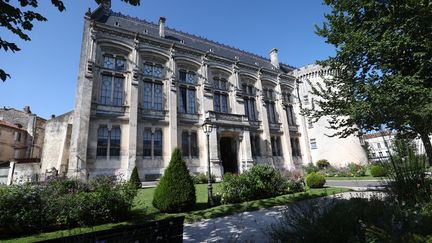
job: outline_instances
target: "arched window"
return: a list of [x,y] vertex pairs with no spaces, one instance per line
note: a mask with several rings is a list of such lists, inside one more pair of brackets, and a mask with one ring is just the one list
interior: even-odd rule
[[180,69],[179,72],[179,81],[178,79],[179,91],[180,91],[178,95],[179,99],[178,106],[178,112],[183,113],[194,114],[197,112],[196,105],[196,88],[197,80],[196,73],[192,71],[189,71],[185,69]]
[[228,83],[227,79],[219,77],[215,77],[213,78],[214,96],[214,110],[215,112],[228,113],[229,109],[228,104]]
[[252,86],[254,85],[249,85],[244,83],[243,85],[242,83],[242,96],[243,94],[244,104],[245,114],[248,118],[250,121],[254,121],[258,120],[256,112],[255,90],[256,89]]

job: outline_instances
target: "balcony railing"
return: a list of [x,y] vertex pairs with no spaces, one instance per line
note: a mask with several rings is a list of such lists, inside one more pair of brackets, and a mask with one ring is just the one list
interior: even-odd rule
[[209,118],[214,122],[219,123],[224,123],[237,124],[247,125],[249,121],[247,116],[235,114],[223,113],[216,112],[212,111],[208,111]]

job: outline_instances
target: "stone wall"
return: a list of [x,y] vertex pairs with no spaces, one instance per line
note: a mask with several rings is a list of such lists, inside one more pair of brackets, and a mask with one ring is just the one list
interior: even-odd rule
[[72,124],[72,118],[73,112],[69,112],[62,115],[47,121],[45,129],[45,134],[43,151],[41,160],[42,164],[41,168],[42,174],[49,170],[53,167],[57,169],[61,175],[67,171],[67,167],[69,154],[70,137]]

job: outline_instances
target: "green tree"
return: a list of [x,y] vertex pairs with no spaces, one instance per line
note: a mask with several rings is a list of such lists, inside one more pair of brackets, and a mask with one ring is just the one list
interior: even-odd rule
[[380,130],[383,124],[389,129],[420,136],[425,146],[430,165],[432,162],[432,148],[429,138],[432,130],[432,0],[384,0],[380,1],[372,0],[324,0],[325,4],[331,7],[331,12],[325,15],[327,21],[321,26],[317,26],[317,34],[325,38],[326,42],[336,47],[336,55],[318,63],[334,71],[334,77],[325,79],[323,84],[314,85],[311,92],[321,98],[316,101],[319,107],[315,110],[307,109],[303,110],[306,115],[313,117],[315,121],[324,116],[329,116],[330,127],[337,130],[333,135],[343,137],[365,131]]
[[132,186],[133,185],[138,189],[142,187],[142,184],[140,179],[139,176],[137,167],[135,166],[131,174],[130,181],[131,184],[132,182]]
[[[32,11],[38,7],[38,0],[18,0],[18,3],[11,4],[9,0],[0,0],[0,27],[4,27],[24,41],[29,41],[31,40],[26,31],[32,31],[34,21],[48,21],[42,14]],[[9,51],[15,52],[20,50],[16,43],[5,40],[0,35],[0,49],[4,49],[5,51]],[[66,10],[65,6],[62,0],[51,0],[52,5],[56,7],[61,12]],[[0,80],[5,81],[10,75],[0,68]],[[135,6],[140,4],[140,0],[122,0],[122,1]],[[93,0],[98,4],[106,3],[110,7],[110,0]]]
[[191,176],[185,162],[182,159],[180,150],[177,147],[172,154],[170,162],[157,186],[155,190],[152,205],[162,212],[167,212],[171,213],[176,212],[183,212],[192,209],[196,202],[195,187]]

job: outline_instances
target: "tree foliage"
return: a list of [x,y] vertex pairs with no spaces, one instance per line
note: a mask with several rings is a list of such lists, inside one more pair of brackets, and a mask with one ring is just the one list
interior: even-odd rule
[[325,38],[326,42],[336,47],[336,55],[318,63],[333,70],[336,74],[331,78],[326,78],[323,83],[312,87],[312,93],[318,96],[317,104],[320,108],[315,110],[305,109],[304,112],[316,120],[324,116],[330,117],[329,123],[331,128],[336,130],[334,136],[344,137],[364,131],[380,130],[383,124],[390,129],[421,136],[430,161],[432,156],[432,147],[428,138],[432,130],[432,0],[384,0],[380,1],[372,0],[324,0],[325,4],[331,7],[331,13],[325,15],[327,21],[321,26],[317,26],[317,34]]
[[[38,0],[18,0],[18,3],[11,4],[9,0],[0,0],[0,27],[3,27],[10,31],[24,41],[30,41],[31,39],[26,32],[33,30],[33,23],[36,21],[48,21],[42,14],[34,11],[39,6]],[[21,50],[16,43],[7,41],[0,36],[0,49],[4,49],[6,51],[16,52]],[[62,0],[51,0],[52,5],[62,12],[66,10],[65,6]],[[0,80],[5,81],[10,75],[0,68]],[[140,4],[140,0],[122,0],[122,1],[135,6]],[[96,3],[100,4],[107,0],[95,0]]]

